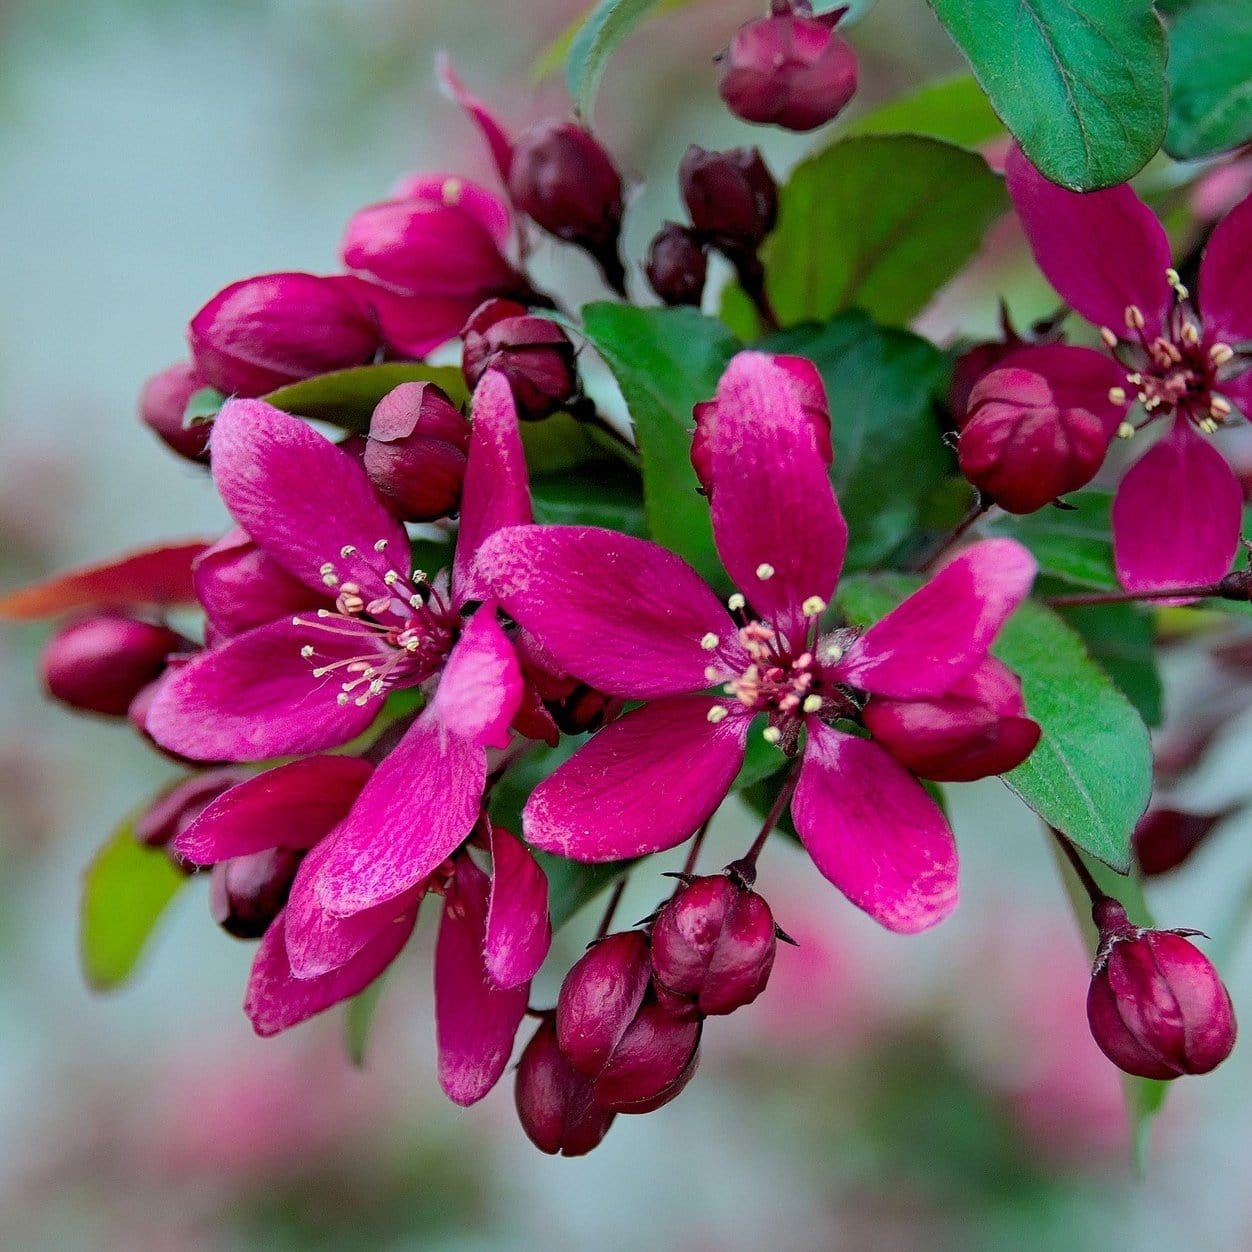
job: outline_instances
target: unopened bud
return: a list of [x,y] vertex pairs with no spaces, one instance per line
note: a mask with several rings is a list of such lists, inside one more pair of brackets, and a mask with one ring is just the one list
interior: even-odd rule
[[530,314],[525,307],[510,300],[494,299],[482,304],[471,315],[461,332],[464,340],[463,368],[469,387],[474,388],[488,369],[495,369],[507,377],[521,420],[541,420],[569,404],[579,392],[574,346],[561,327],[549,319]]
[[286,903],[297,871],[305,851],[279,847],[232,858],[214,865],[210,885],[210,909],[214,920],[231,935],[245,939],[260,938]]
[[616,1114],[596,1102],[592,1082],[574,1069],[559,1048],[555,1026],[551,1018],[545,1018],[523,1052],[517,1067],[515,1090],[515,1103],[522,1126],[530,1140],[545,1153],[572,1157],[586,1154],[602,1141]]
[[1143,930],[1130,924],[1121,905],[1106,897],[1092,911],[1100,931],[1100,947],[1086,1004],[1092,1034],[1102,1051],[1123,1071],[1141,1077],[1162,1080],[1211,1071],[1230,1054],[1236,1039],[1236,1021],[1229,996],[1213,964],[1185,937],[1190,932]]
[[1252,568],[1229,573],[1221,579],[1218,585],[1218,593],[1221,598],[1238,601],[1247,601],[1252,600]]
[[643,1005],[621,1038],[608,1062],[594,1081],[593,1088],[596,1100],[616,1112],[643,1113],[654,1111],[675,1098],[686,1086],[696,1069],[702,1024],[697,1020],[674,1016],[663,1003],[653,999]]
[[192,363],[186,362],[173,365],[149,378],[141,391],[139,402],[139,417],[161,440],[177,454],[190,461],[207,462],[211,423],[206,421],[189,427],[184,425],[184,415],[191,396],[208,385]]
[[738,148],[720,152],[710,151],[694,144],[688,147],[679,168],[680,189],[694,228],[728,250],[754,252],[776,225],[778,207],[777,185],[757,148]]
[[364,467],[377,491],[389,502],[399,517],[421,523],[447,516],[458,509],[465,471],[470,433],[469,423],[441,389],[429,382],[403,383],[384,396],[374,410],[362,459]]
[[561,1050],[577,1071],[593,1078],[604,1069],[643,1003],[651,977],[647,936],[636,930],[607,935],[592,946],[567,974],[560,991],[556,1011],[556,1030]]
[[665,304],[672,306],[700,306],[707,277],[708,262],[705,250],[692,231],[673,222],[666,222],[650,243],[644,266],[645,273],[652,288]]
[[1183,864],[1208,836],[1215,826],[1229,816],[1229,812],[1205,813],[1192,813],[1170,808],[1156,808],[1148,812],[1135,829],[1132,839],[1132,846],[1141,871],[1145,876],[1156,876],[1167,872]]
[[726,874],[697,878],[682,887],[659,912],[651,931],[651,957],[655,980],[669,992],[692,1001],[701,1015],[724,1015],[752,1002],[764,989],[774,960],[776,948],[775,924],[768,905],[760,895],[741,886]]

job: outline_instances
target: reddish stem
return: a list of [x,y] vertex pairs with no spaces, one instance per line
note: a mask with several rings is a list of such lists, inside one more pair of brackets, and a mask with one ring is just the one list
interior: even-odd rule
[[1206,598],[1221,597],[1222,591],[1220,584],[1205,584],[1150,591],[1105,592],[1047,597],[1043,602],[1053,608],[1124,603],[1180,598]]
[[747,886],[751,886],[755,880],[757,861],[766,841],[776,826],[791,799],[798,782],[800,763],[797,759],[784,780],[757,836],[752,845],[743,857],[726,867]]
[[1108,897],[1100,887],[1071,842],[1060,831],[1053,827],[1048,827],[1069,862],[1081,884],[1091,900],[1093,907]]

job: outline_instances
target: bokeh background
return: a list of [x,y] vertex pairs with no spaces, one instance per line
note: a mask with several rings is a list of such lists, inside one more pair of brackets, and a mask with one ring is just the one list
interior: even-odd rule
[[[177,899],[137,980],[109,998],[86,992],[76,966],[76,906],[81,869],[121,816],[175,772],[120,729],[42,705],[33,671],[43,629],[22,626],[0,637],[0,1247],[20,1252],[249,1252],[254,1249],[419,1249],[910,1250],[1245,1248],[1252,1246],[1252,1052],[1245,1046],[1213,1077],[1175,1084],[1141,1179],[1132,1171],[1118,1077],[1086,1035],[1086,958],[1045,840],[1029,816],[997,782],[951,789],[964,862],[962,910],[937,932],[909,940],[881,934],[783,844],[766,854],[760,887],[800,947],[781,951],[772,984],[757,1004],[709,1030],[701,1074],[678,1102],[647,1118],[620,1118],[600,1150],[580,1161],[550,1160],[531,1149],[514,1120],[508,1082],[472,1111],[454,1110],[435,1083],[427,925],[389,978],[365,1070],[347,1064],[336,1011],[272,1042],[256,1041],[239,1007],[251,949],[213,927],[199,882]],[[418,167],[491,177],[468,123],[433,88],[434,52],[448,48],[468,84],[518,124],[568,107],[558,75],[534,84],[534,59],[586,4],[567,0],[0,0],[0,587],[164,536],[213,535],[225,519],[205,477],[170,455],[134,420],[134,399],[145,376],[181,357],[186,319],[228,280],[269,269],[331,270],[348,214]],[[646,25],[611,66],[596,116],[600,133],[638,187],[627,218],[626,251],[636,261],[663,216],[676,214],[675,166],[685,146],[759,142],[780,173],[813,141],[756,131],[726,116],[715,95],[711,57],[759,4],[706,0]],[[1185,873],[1151,890],[1160,922],[1209,929],[1239,1006],[1252,1006],[1252,961],[1239,933],[1252,866],[1247,821],[1228,821]],[[1185,742],[1220,692],[1233,711],[1181,795],[1216,807],[1252,796],[1246,692],[1202,657],[1178,648],[1166,664],[1175,738]],[[960,68],[921,0],[878,0],[855,29],[866,103]],[[942,296],[922,321],[937,336],[991,327],[999,285],[1026,319],[1048,303],[1007,226],[994,234],[979,277]],[[539,257],[544,279],[578,297],[599,294],[589,263],[551,247]],[[709,861],[741,852],[746,824],[731,813],[715,825]],[[621,917],[646,915],[662,890],[653,877],[633,885]],[[567,965],[594,928],[593,906],[560,937]]]

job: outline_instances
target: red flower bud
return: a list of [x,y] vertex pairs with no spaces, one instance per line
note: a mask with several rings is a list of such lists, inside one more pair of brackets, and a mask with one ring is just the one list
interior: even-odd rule
[[177,454],[190,461],[207,462],[211,423],[205,422],[189,427],[184,427],[184,415],[190,397],[207,385],[192,363],[178,363],[148,378],[141,392],[139,402],[139,417],[159,438]]
[[164,847],[177,838],[208,805],[237,783],[249,776],[242,770],[226,768],[205,771],[188,776],[160,795],[136,821],[135,834],[138,841],[150,847]]
[[1230,815],[1229,811],[1210,813],[1192,813],[1170,808],[1157,808],[1149,811],[1140,821],[1133,834],[1132,847],[1141,870],[1147,877],[1163,874],[1182,864],[1207,837],[1214,827]]
[[770,16],[747,23],[738,30],[723,57],[719,93],[733,114],[749,122],[776,124],[789,130],[806,131],[821,126],[836,116],[854,95],[857,84],[857,62],[852,48],[833,31],[845,8],[815,17],[807,3],[772,0]]
[[536,420],[549,416],[571,402],[579,392],[574,346],[565,333],[554,321],[528,313],[525,307],[510,300],[492,299],[474,310],[461,332],[464,340],[463,371],[472,390],[488,369],[496,369],[508,379],[521,420]]
[[914,774],[937,781],[969,781],[1005,773],[1025,760],[1040,739],[1040,726],[1027,716],[1018,678],[996,659],[990,657],[941,696],[911,700],[872,698],[863,711],[864,722],[874,738]]
[[1230,1054],[1236,1039],[1236,1021],[1229,996],[1214,966],[1185,936],[1196,932],[1144,930],[1131,925],[1121,904],[1106,897],[1092,911],[1100,930],[1100,947],[1088,996],[1088,1018],[1093,1036],[1103,1052],[1122,1070],[1135,1076],[1163,1080],[1211,1071]]
[[518,1064],[515,1088],[515,1103],[522,1126],[530,1140],[545,1153],[576,1157],[591,1151],[603,1139],[616,1115],[596,1102],[591,1081],[574,1070],[559,1048],[555,1026],[551,1018],[545,1018],[523,1052]]
[[316,374],[369,363],[381,345],[379,329],[357,298],[357,280],[340,277],[321,277],[305,273],[277,273],[245,279],[225,288],[196,314],[189,326],[189,339],[196,367],[208,382],[227,394],[253,397]]
[[756,148],[738,148],[720,152],[708,151],[695,144],[688,147],[679,168],[680,189],[694,228],[728,250],[754,252],[774,227],[777,218],[778,200],[776,183]]
[[700,305],[707,276],[707,257],[703,247],[692,231],[673,222],[666,222],[651,242],[644,267],[650,285],[664,303],[671,306]]
[[593,1079],[604,1069],[643,1003],[651,977],[647,936],[636,930],[607,935],[592,946],[567,974],[560,991],[556,1011],[556,1031],[561,1050],[577,1071]]
[[170,628],[120,614],[99,614],[64,627],[46,643],[41,659],[41,672],[48,694],[74,708],[111,716],[124,716],[135,697],[164,670],[168,655],[191,644]]
[[441,389],[429,382],[409,382],[396,387],[379,401],[372,416],[362,463],[377,491],[389,502],[400,517],[414,522],[429,521],[454,513],[459,505],[470,435],[469,423]]
[[726,874],[697,878],[681,888],[658,914],[651,931],[651,958],[655,979],[665,990],[693,1001],[701,1015],[724,1015],[752,1002],[764,989],[774,960],[776,948],[775,924],[768,905],[760,895],[741,886]]
[[305,854],[303,850],[272,848],[220,862],[213,867],[210,884],[210,908],[213,919],[226,931],[236,937],[246,939],[260,938],[285,905],[298,868]]
[[656,1110],[679,1095],[695,1072],[702,1026],[701,1021],[673,1016],[662,1003],[652,1000],[643,1005],[617,1044],[609,1060],[594,1081],[593,1090],[598,1102],[616,1112],[644,1113]]

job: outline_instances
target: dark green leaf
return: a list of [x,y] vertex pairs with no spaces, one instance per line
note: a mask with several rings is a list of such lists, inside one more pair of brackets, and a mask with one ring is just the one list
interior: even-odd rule
[[454,367],[428,365],[421,363],[388,363],[335,371],[277,389],[264,397],[267,402],[289,413],[309,419],[325,421],[357,433],[366,433],[374,407],[390,391],[405,382],[433,382],[444,390],[456,405],[464,404],[468,396],[460,370]]
[[740,790],[750,788],[786,768],[790,762],[777,746],[766,741],[761,734],[767,724],[766,718],[762,716],[754,719],[748,734],[744,761],[731,790]]
[[552,473],[531,475],[531,490],[535,521],[540,523],[601,526],[641,537],[648,536],[639,477],[613,461],[588,466]]
[[616,48],[661,0],[600,0],[572,38],[566,65],[567,86],[578,113],[585,118],[590,118],[596,94],[609,57]]
[[720,584],[725,578],[713,545],[708,509],[690,462],[693,405],[711,397],[727,364],[740,345],[722,324],[691,309],[646,309],[611,303],[597,303],[583,308],[584,333],[612,370],[627,402],[641,456],[645,510],[651,537],[688,559],[705,577]]
[[915,91],[879,106],[853,123],[845,133],[850,136],[874,134],[906,134],[931,137],[964,147],[977,147],[1003,133],[1004,127],[976,80],[967,74],[924,85]]
[[768,294],[783,325],[826,320],[839,311],[858,306],[884,324],[906,324],[977,250],[990,224],[1007,210],[1007,200],[1002,182],[976,153],[930,138],[870,135],[841,141],[799,165],[781,190],[778,226],[763,247]]
[[1178,159],[1196,158],[1232,149],[1252,139],[1252,7],[1229,0],[1194,0],[1171,23],[1169,68],[1170,110],[1165,146],[1168,153]]
[[357,995],[346,1003],[344,1017],[344,1045],[351,1063],[358,1068],[364,1068],[367,1047],[386,980],[385,974],[378,977]]
[[210,385],[196,390],[188,399],[183,415],[182,424],[185,428],[197,425],[214,418],[228,397]]
[[549,908],[553,929],[559,929],[586,905],[629,870],[634,861],[621,861],[593,864],[584,864],[542,852],[535,852],[536,858],[549,880]]
[[830,405],[835,452],[832,477],[849,530],[848,570],[872,567],[901,545],[917,527],[925,498],[955,469],[955,457],[943,441],[934,410],[937,394],[947,386],[948,361],[931,343],[907,331],[877,326],[861,312],[843,313],[824,326],[801,327],[772,336],[760,345],[768,351],[801,355],[813,361],[823,376]]
[[1146,164],[1164,139],[1166,124],[1166,44],[1163,27],[1149,0],[934,0],[929,2],[969,61],[993,106],[1037,168],[1052,181],[1075,190],[1092,190],[1126,181]]
[[1032,514],[1022,516],[1003,514],[987,522],[984,528],[987,533],[1015,538],[1026,546],[1038,560],[1042,574],[1079,587],[1097,590],[1116,590],[1119,586],[1114,568],[1109,514],[1112,496],[1105,492],[1087,491],[1066,498],[1071,509],[1047,507]]
[[533,474],[564,470],[590,461],[606,459],[607,453],[591,436],[587,427],[577,421],[567,413],[560,412],[538,422],[523,422],[519,424],[528,467]]
[[1149,727],[1159,726],[1163,715],[1163,692],[1155,655],[1153,618],[1150,611],[1131,604],[1110,604],[1076,607],[1060,610],[1061,615],[1082,637],[1091,655],[1133,704]]
[[134,829],[137,813],[124,820],[99,850],[85,871],[80,911],[80,954],[86,982],[96,990],[112,990],[122,985],[131,976],[153,931],[165,909],[187,879],[173,864],[163,850],[149,848],[135,840]]

